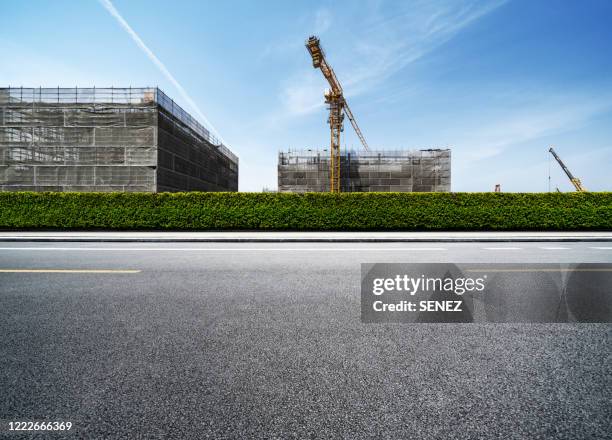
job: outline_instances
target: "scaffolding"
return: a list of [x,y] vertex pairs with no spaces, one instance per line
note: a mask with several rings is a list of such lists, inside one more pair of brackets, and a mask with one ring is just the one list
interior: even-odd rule
[[[449,192],[451,187],[451,153],[449,149],[425,149],[423,150],[393,150],[360,152],[344,151],[341,155],[341,192]],[[329,192],[329,156],[326,150],[301,150],[297,151],[280,152],[278,162],[278,192]]]
[[[157,88],[0,88],[0,190],[65,191],[168,191],[193,190],[212,191],[237,190],[238,158],[193,117]],[[166,159],[164,164],[159,163],[161,155]]]

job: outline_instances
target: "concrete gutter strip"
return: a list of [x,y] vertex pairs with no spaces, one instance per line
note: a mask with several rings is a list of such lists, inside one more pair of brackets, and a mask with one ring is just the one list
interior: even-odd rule
[[608,232],[254,232],[89,232],[12,232],[0,232],[0,241],[7,242],[577,242],[581,241],[596,242],[612,242],[612,231]]

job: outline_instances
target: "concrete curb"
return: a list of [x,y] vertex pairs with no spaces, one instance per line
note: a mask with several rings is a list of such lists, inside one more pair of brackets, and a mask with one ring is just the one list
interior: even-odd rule
[[0,240],[0,242],[80,242],[139,243],[398,243],[403,242],[424,243],[475,242],[492,242],[490,243],[512,242],[612,242],[612,239],[524,239],[514,240],[508,239],[504,240],[496,239],[451,239],[453,240],[433,239],[418,240],[410,239],[403,240],[365,239],[326,239],[310,240],[288,239],[218,239],[180,240],[144,239],[123,240],[119,239],[30,239],[23,240],[12,239]]
[[321,243],[382,243],[405,242],[427,243],[456,242],[612,242],[612,233],[603,233],[591,235],[547,234],[528,235],[524,234],[511,235],[507,233],[502,235],[481,233],[477,235],[440,234],[423,236],[413,233],[407,236],[400,235],[390,236],[375,236],[357,233],[350,236],[335,236],[331,234],[327,236],[284,236],[280,234],[276,236],[239,236],[233,237],[225,235],[221,236],[165,236],[156,235],[146,236],[125,234],[125,236],[109,235],[102,233],[98,235],[93,234],[87,236],[75,234],[51,235],[19,235],[18,233],[7,235],[0,234],[0,242],[107,242],[168,243],[172,242],[181,243]]

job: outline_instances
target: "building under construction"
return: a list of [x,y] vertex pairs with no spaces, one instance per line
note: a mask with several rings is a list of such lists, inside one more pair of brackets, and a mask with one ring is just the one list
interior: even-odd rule
[[158,88],[0,88],[0,191],[114,191],[145,192],[182,191],[238,191],[238,158],[206,129]]
[[[340,188],[342,192],[449,192],[451,188],[451,153],[449,149],[427,149],[429,150],[343,152],[340,157]],[[327,192],[330,188],[330,156],[327,151],[280,152],[278,164],[278,192]]]

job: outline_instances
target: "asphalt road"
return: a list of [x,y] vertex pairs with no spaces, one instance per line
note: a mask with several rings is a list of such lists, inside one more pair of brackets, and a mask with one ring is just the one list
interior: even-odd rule
[[22,438],[27,435],[6,432],[8,421],[71,421],[73,438],[404,438],[425,439],[514,438],[605,439],[612,433],[612,324],[363,324],[360,320],[360,262],[481,262],[612,263],[612,243],[574,243],[286,243],[0,243],[0,307],[0,419],[3,423],[0,437]]

